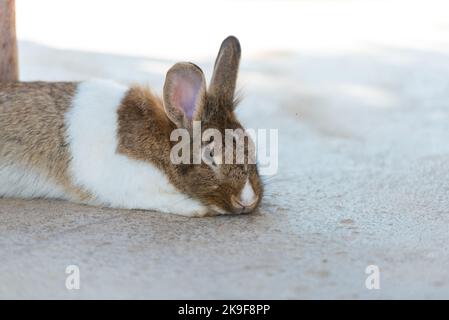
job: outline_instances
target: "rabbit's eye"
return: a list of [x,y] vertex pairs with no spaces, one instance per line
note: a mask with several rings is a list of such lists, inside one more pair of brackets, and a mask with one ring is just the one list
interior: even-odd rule
[[211,164],[214,166],[217,166],[214,156],[214,151],[213,149],[209,152],[209,156],[211,160]]
[[214,148],[209,148],[211,147],[207,146],[203,149],[203,161],[207,164],[216,168],[217,164],[214,157],[215,156],[214,152]]

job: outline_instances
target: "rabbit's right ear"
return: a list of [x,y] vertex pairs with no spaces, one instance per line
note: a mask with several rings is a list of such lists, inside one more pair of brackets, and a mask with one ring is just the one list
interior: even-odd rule
[[228,36],[222,43],[214,65],[214,69],[209,89],[209,94],[220,98],[231,105],[234,99],[234,91],[235,91],[241,53],[241,49],[239,41],[235,36]]
[[190,128],[193,120],[198,119],[206,98],[206,87],[204,75],[201,69],[192,63],[184,62],[180,62],[171,67],[167,73],[163,90],[163,98],[165,111],[169,119],[179,128]]

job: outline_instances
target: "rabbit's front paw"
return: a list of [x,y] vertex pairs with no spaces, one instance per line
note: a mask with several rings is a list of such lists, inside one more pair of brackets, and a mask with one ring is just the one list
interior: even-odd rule
[[188,217],[204,217],[211,216],[213,215],[209,209],[208,211],[208,208],[201,206],[198,207],[184,208],[184,210],[179,211],[178,214]]
[[192,199],[187,199],[182,195],[180,200],[177,196],[172,198],[168,201],[167,205],[163,211],[172,213],[188,217],[204,217],[209,215],[210,211],[206,206],[202,205],[199,201]]

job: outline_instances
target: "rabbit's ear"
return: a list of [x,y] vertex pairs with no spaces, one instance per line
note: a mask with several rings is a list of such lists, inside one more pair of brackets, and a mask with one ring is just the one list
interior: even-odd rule
[[189,128],[193,119],[199,118],[199,114],[205,102],[206,94],[206,86],[203,72],[199,67],[191,63],[185,62],[180,62],[171,67],[167,73],[163,90],[163,96],[165,112],[171,121],[179,128]]
[[233,36],[229,36],[223,41],[216,59],[211,82],[209,88],[209,94],[224,100],[225,102],[230,103],[233,101],[237,78],[241,52],[240,44],[237,38]]

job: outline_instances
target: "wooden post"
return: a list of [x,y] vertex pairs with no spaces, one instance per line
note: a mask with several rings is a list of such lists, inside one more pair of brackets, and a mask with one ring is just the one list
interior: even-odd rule
[[17,47],[15,25],[15,0],[0,0],[0,81],[18,81],[18,64]]

